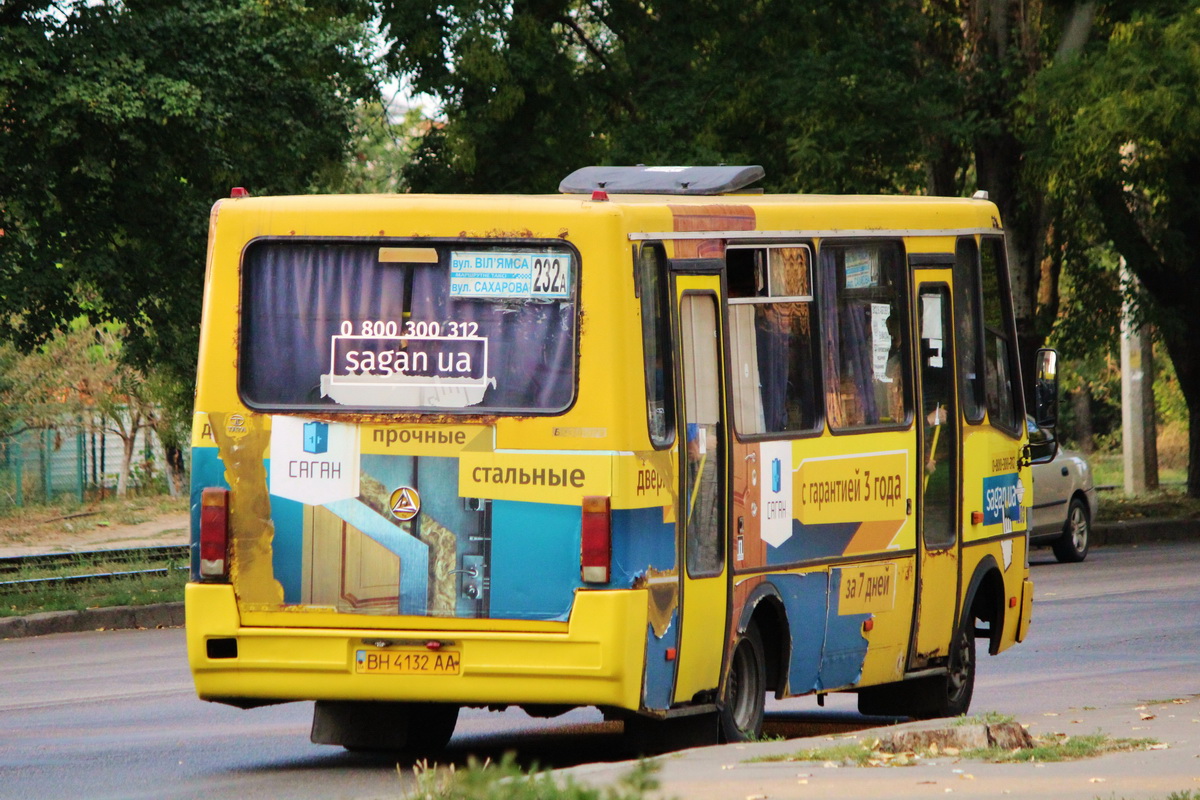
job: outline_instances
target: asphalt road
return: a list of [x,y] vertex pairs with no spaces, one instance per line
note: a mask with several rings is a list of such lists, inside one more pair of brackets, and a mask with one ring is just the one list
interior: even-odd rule
[[[182,630],[66,634],[0,642],[0,798],[331,798],[402,797],[409,780],[391,761],[308,743],[311,704],[293,704],[246,711],[196,701],[184,659]],[[1195,635],[1200,609],[1200,541],[1174,544],[1096,548],[1083,565],[1057,565],[1048,551],[1036,551],[1033,575],[1037,587],[1034,623],[1029,641],[995,658],[982,657],[973,711],[994,710],[1031,720],[1051,713],[1195,695],[1199,692],[1200,638]],[[461,762],[471,753],[495,758],[507,750],[519,750],[523,761],[561,767],[626,757],[617,724],[603,723],[595,711],[582,710],[548,721],[530,719],[521,712],[465,711],[447,755]],[[828,708],[819,710],[811,697],[769,704],[767,734],[805,736],[864,727],[871,723],[853,713],[854,697],[832,697]]]

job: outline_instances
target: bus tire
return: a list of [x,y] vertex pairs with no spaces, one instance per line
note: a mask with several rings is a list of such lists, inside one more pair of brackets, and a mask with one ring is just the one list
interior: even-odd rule
[[951,643],[951,652],[945,674],[885,685],[864,688],[858,692],[858,711],[865,715],[907,717],[918,719],[961,716],[967,713],[972,699],[976,665],[976,653],[973,626],[974,616],[968,613],[961,622]]
[[444,703],[414,703],[409,706],[410,710],[408,725],[409,729],[409,740],[405,752],[420,756],[430,756],[440,754],[450,741],[457,723],[460,707],[456,705]]
[[765,707],[766,675],[763,645],[757,625],[752,621],[735,645],[723,694],[719,707],[719,724],[721,740],[725,742],[739,742],[757,739],[761,734]]

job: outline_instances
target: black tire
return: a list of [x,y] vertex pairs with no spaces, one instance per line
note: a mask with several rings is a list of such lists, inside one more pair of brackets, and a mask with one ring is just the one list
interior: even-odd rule
[[976,669],[976,653],[974,631],[974,618],[969,612],[962,621],[952,643],[947,673],[941,681],[942,689],[934,710],[933,717],[949,717],[966,715],[972,700]]
[[752,623],[736,643],[719,708],[719,724],[721,740],[725,742],[739,742],[757,739],[761,734],[765,706],[766,676],[764,652],[760,634],[756,625]]
[[972,699],[976,667],[976,654],[972,615],[968,614],[959,626],[951,643],[951,653],[945,674],[897,683],[864,688],[858,692],[858,709],[861,714],[876,716],[909,717],[915,719],[926,719],[961,716],[967,713]]
[[459,713],[459,706],[445,703],[418,703],[410,706],[408,743],[404,752],[418,756],[432,756],[440,754],[449,742],[455,729]]
[[1052,547],[1057,560],[1062,563],[1076,563],[1084,561],[1088,553],[1090,542],[1090,518],[1087,505],[1080,496],[1073,496],[1070,502],[1062,536],[1053,542]]

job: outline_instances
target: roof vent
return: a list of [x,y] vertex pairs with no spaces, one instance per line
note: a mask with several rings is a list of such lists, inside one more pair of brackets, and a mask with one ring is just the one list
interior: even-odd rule
[[611,194],[702,195],[717,195],[736,192],[761,179],[766,174],[761,166],[722,166],[703,167],[673,166],[655,166],[617,167],[597,166],[585,167],[575,171],[561,181],[559,191],[566,194],[591,194],[598,189]]
[[988,191],[984,190],[977,190],[972,196],[973,199],[982,200],[988,200],[989,196]]

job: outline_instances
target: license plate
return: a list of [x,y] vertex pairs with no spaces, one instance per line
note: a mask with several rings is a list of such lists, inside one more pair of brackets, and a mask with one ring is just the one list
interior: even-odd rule
[[356,650],[355,671],[361,674],[408,674],[431,675],[457,675],[460,671],[460,654],[456,652],[434,652],[426,650]]

